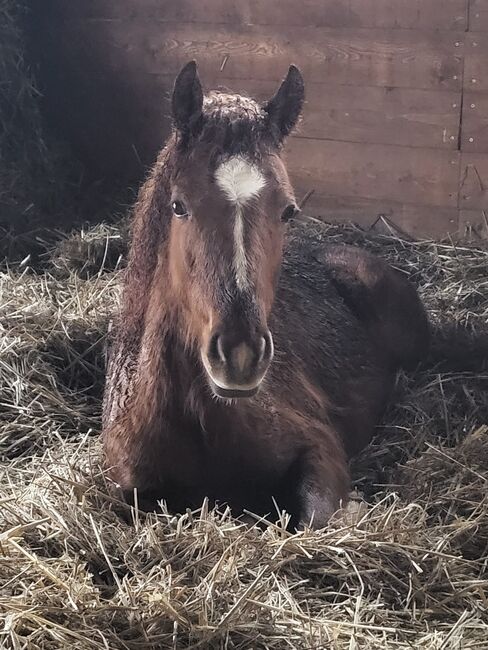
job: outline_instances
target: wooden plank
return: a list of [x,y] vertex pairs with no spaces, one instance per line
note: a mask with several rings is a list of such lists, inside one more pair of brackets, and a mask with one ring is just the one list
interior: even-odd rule
[[303,125],[298,134],[308,137],[355,142],[402,145],[417,147],[432,147],[456,150],[457,146],[461,100],[460,93],[391,88],[340,86],[309,84],[307,88],[307,100],[304,111]]
[[484,34],[466,33],[465,52],[464,88],[472,92],[488,91],[488,39]]
[[462,209],[475,210],[488,210],[488,154],[474,153],[469,153],[463,152],[461,160],[460,197],[459,204]]
[[236,24],[313,26],[350,28],[367,27],[419,29],[464,30],[467,23],[466,0],[346,0],[302,0],[299,4],[294,0],[175,0],[163,2],[159,0],[84,0],[80,2],[67,2],[63,0],[43,0],[44,6],[68,18],[79,17],[93,19],[107,19],[130,20],[143,18],[161,22],[202,22],[218,24]]
[[470,0],[469,13],[469,30],[475,32],[488,32],[488,4],[487,0]]
[[459,152],[392,146],[311,140],[295,138],[288,142],[289,166],[295,186],[305,192],[313,190],[323,195],[342,196],[372,199],[380,198],[401,203],[447,207],[456,207],[458,198]]
[[419,239],[429,238],[438,239],[444,237],[449,234],[458,232],[458,208],[441,208],[429,206],[413,206],[383,199],[370,200],[347,197],[339,197],[315,192],[305,206],[304,213],[325,221],[336,222],[354,222],[367,229],[371,228],[383,232],[399,231]]
[[175,74],[190,58],[197,58],[203,78],[213,78],[217,75],[232,79],[280,80],[292,61],[300,66],[308,83],[316,82],[343,85],[389,86],[460,91],[462,79],[463,34],[452,32],[419,31],[409,30],[330,29],[313,27],[276,29],[260,26],[223,26],[184,23],[168,25],[145,21],[123,22],[89,22],[80,20],[65,23],[55,36],[61,40],[59,47],[64,56],[74,56],[83,60],[90,49],[98,53],[99,65],[121,75],[138,74],[142,72]]
[[464,151],[471,152],[488,153],[488,91],[482,92],[466,92],[464,96],[462,124],[462,133],[461,146]]
[[[353,86],[334,86],[327,84],[308,83],[306,89],[306,101],[302,122],[297,133],[303,137],[354,142],[394,144],[407,146],[457,149],[461,102],[461,94],[456,92]],[[268,99],[276,90],[276,82],[247,80],[229,80],[216,78],[215,83],[229,90],[247,94],[261,101]],[[172,78],[160,82],[167,88],[171,88]],[[207,87],[212,87],[212,80],[207,80]]]

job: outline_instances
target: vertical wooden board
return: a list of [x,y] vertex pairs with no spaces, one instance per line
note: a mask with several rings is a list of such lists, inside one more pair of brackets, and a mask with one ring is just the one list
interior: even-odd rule
[[463,34],[451,32],[392,30],[301,28],[278,28],[255,26],[226,26],[182,23],[174,25],[160,24],[148,21],[91,23],[84,21],[73,21],[64,24],[59,36],[62,40],[62,51],[76,50],[81,63],[90,47],[98,52],[100,65],[116,74],[139,74],[143,71],[157,74],[166,73],[175,74],[189,59],[196,58],[204,78],[213,78],[217,75],[232,79],[280,80],[292,61],[300,66],[308,83],[314,82],[350,85],[388,86],[429,89],[460,90],[462,81]]
[[488,37],[482,33],[466,33],[465,40],[464,89],[470,92],[488,91]]
[[461,148],[467,152],[471,152],[488,153],[488,91],[482,92],[466,92],[464,96],[463,107]]
[[365,228],[393,234],[405,234],[418,239],[441,238],[458,232],[458,208],[441,208],[429,206],[414,206],[400,203],[381,198],[368,200],[348,197],[334,196],[317,192],[311,196],[304,209],[304,214],[329,222],[354,222]]
[[474,153],[469,153],[463,152],[461,160],[460,196],[459,203],[461,209],[468,210],[488,210],[488,154]]
[[373,199],[382,198],[402,203],[449,207],[457,207],[459,152],[405,147],[311,140],[295,138],[289,141],[287,148],[290,167],[295,184],[305,191],[313,191],[323,194]]
[[66,19],[77,17],[95,20],[121,20],[148,19],[160,22],[199,22],[221,24],[281,25],[354,28],[358,27],[420,29],[465,30],[467,21],[466,0],[302,0],[299,5],[293,0],[174,0],[163,2],[159,0],[84,0],[80,2],[67,2],[63,0],[42,0],[46,10],[55,11]]
[[478,32],[488,32],[488,0],[470,0],[469,5],[469,31]]

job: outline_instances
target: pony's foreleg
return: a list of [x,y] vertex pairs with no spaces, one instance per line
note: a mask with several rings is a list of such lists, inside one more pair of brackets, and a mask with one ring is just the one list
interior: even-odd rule
[[298,486],[298,498],[300,506],[299,513],[299,528],[308,527],[315,529],[323,528],[332,516],[347,500],[350,487],[350,477],[345,456],[341,450],[316,450],[309,452],[302,466],[301,480]]

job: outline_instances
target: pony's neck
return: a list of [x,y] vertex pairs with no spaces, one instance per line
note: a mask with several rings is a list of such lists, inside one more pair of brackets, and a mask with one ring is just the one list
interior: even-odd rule
[[204,412],[213,401],[204,374],[197,347],[188,332],[185,315],[171,282],[168,241],[162,241],[160,246],[151,284],[146,297],[146,304],[143,316],[142,333],[138,363],[144,375],[157,378],[158,385],[144,387],[154,396],[154,403],[159,403],[164,410],[176,417],[193,417],[202,424],[204,417]]

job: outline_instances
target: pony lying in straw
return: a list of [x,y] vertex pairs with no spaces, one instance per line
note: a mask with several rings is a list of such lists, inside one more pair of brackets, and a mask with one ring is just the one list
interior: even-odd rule
[[299,119],[304,99],[303,78],[293,65],[274,97],[263,105],[243,96],[214,92],[204,97],[194,61],[184,67],[175,83],[172,104],[175,130],[141,191],[134,215],[133,238],[119,318],[109,356],[103,415],[103,434],[106,462],[113,480],[129,495],[137,488],[140,504],[149,509],[163,498],[174,511],[201,505],[203,499],[229,504],[236,515],[246,510],[262,516],[275,510],[275,504],[291,513],[291,525],[323,526],[349,494],[348,458],[368,443],[383,411],[397,370],[416,365],[428,348],[428,322],[415,290],[403,276],[372,255],[349,246],[328,247],[311,235],[301,220],[288,224],[299,212],[282,155],[282,144]]

